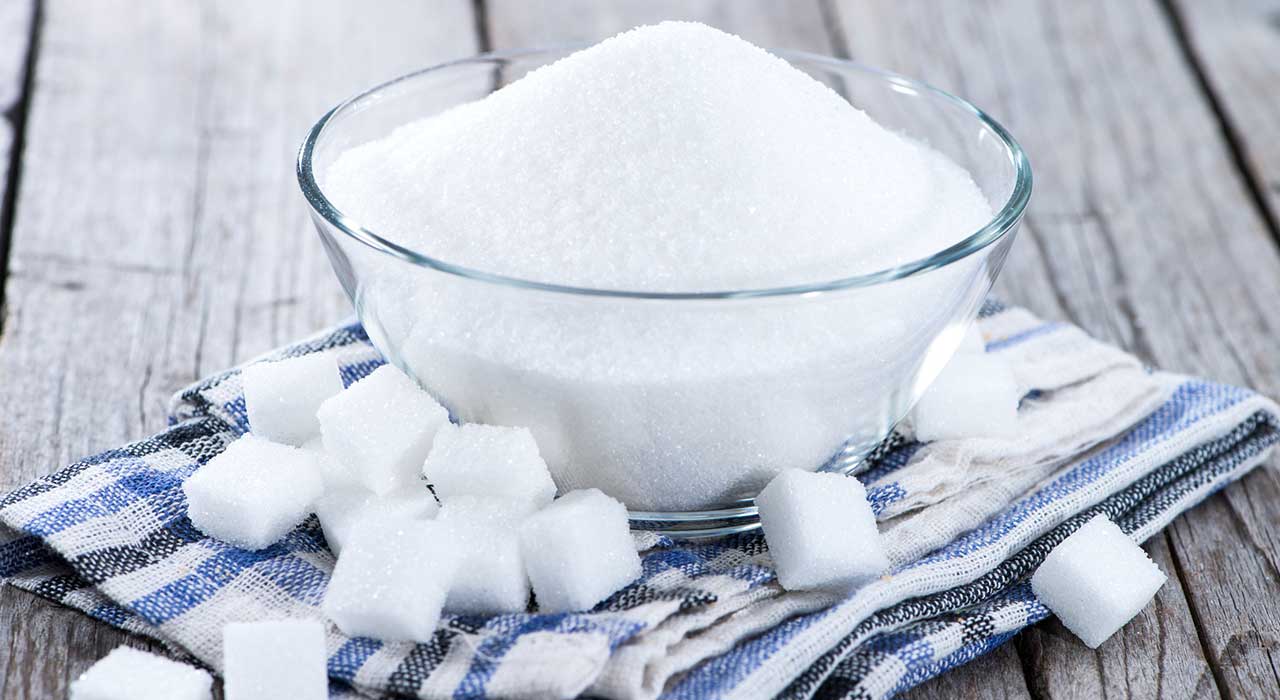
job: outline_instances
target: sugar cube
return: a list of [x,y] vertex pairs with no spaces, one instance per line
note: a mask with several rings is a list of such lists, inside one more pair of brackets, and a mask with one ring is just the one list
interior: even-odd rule
[[1141,548],[1104,514],[1098,514],[1052,549],[1030,580],[1033,592],[1061,621],[1065,626],[1091,648],[1096,648],[1138,614],[1152,599],[1167,578]]
[[277,442],[300,446],[319,433],[319,424],[315,414],[324,401],[342,391],[343,385],[337,362],[333,355],[325,353],[314,353],[273,362],[259,362],[245,368],[241,374],[242,386],[251,430],[254,434]]
[[324,624],[317,620],[298,619],[230,623],[223,627],[224,691],[226,700],[328,700],[327,656]]
[[431,642],[450,585],[459,563],[457,547],[450,544],[446,526],[439,522],[375,517],[363,519],[350,535],[336,564],[321,607],[345,634],[389,641]]
[[640,576],[641,563],[630,534],[626,507],[595,488],[572,491],[528,518],[520,533],[521,552],[541,612],[580,611],[590,609]]
[[912,415],[916,439],[922,442],[975,437],[1001,437],[1013,435],[1017,430],[1017,411],[1021,396],[1016,378],[1007,363],[996,354],[978,354],[956,353],[913,408]]
[[245,549],[262,549],[277,541],[303,521],[325,488],[315,454],[295,447],[277,444],[251,434],[234,441],[221,453],[213,457],[182,485],[188,502],[188,515],[193,525],[202,533]]
[[439,509],[439,505],[428,489],[423,485],[403,487],[381,497],[360,486],[345,486],[329,489],[316,501],[315,510],[330,549],[336,556],[341,554],[343,544],[352,530],[363,518],[371,516],[417,519],[428,519],[434,517]]
[[448,412],[411,379],[394,366],[384,365],[321,405],[318,415],[325,448],[330,455],[351,470],[364,486],[376,493],[383,494],[415,482],[438,429],[448,423]]
[[836,473],[816,472],[789,469],[777,474],[755,499],[764,533],[781,585],[788,590],[821,589],[846,590],[882,574],[890,567],[864,487],[856,478]]
[[209,673],[189,665],[126,646],[119,646],[95,664],[70,684],[69,700],[211,700],[213,680]]
[[430,453],[422,470],[443,502],[460,495],[493,496],[517,501],[527,505],[530,511],[551,503],[557,489],[529,429],[475,424],[466,424],[461,426],[446,426],[436,434]]
[[302,449],[315,453],[317,457],[319,467],[327,490],[343,488],[359,487],[360,483],[354,474],[343,464],[324,449],[322,438],[317,435],[303,445]]
[[524,612],[531,590],[521,551],[518,528],[526,516],[527,505],[509,499],[465,496],[454,497],[440,509],[439,520],[447,525],[453,536],[452,541],[461,551],[460,567],[449,590],[445,605],[447,611],[463,614],[488,614]]

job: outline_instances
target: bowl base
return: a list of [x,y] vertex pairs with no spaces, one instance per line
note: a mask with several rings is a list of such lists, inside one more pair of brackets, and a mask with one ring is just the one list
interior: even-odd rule
[[[670,512],[628,510],[631,529],[654,532],[676,540],[709,539],[748,532],[761,528],[757,509],[753,498],[743,498],[720,506],[703,510]],[[841,473],[849,477],[863,470],[870,464],[868,459],[902,443],[899,434],[891,431],[885,439],[877,441],[848,442],[822,466],[815,471]]]

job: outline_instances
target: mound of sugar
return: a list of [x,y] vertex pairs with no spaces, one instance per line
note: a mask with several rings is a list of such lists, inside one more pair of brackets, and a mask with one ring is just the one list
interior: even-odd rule
[[[406,125],[343,153],[319,175],[327,196],[350,218],[392,240],[451,263],[526,279],[613,289],[674,292],[827,281],[919,259],[957,242],[989,221],[991,207],[965,171],[940,153],[879,125],[826,86],[759,48],[700,24],[669,23],[633,30],[529,74],[488,97]],[[639,510],[685,510],[712,507],[756,492],[784,467],[817,468],[848,441],[859,451],[875,445],[911,405],[924,355],[951,353],[934,339],[978,305],[988,286],[983,254],[901,281],[824,295],[687,303],[534,293],[517,287],[477,283],[375,255],[353,258],[361,284],[356,301],[371,339],[464,422],[529,426],[560,492],[595,487]]]
[[482,100],[400,127],[387,137],[347,151],[321,177],[333,203],[368,229],[449,262],[520,278],[602,288],[670,291],[782,285],[835,279],[922,258],[979,229],[991,215],[988,205],[963,169],[921,145],[881,127],[832,90],[769,53],[738,38],[697,23],[669,22],[626,32],[534,72]]

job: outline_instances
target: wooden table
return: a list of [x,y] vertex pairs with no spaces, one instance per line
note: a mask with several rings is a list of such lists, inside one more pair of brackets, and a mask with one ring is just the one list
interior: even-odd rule
[[[1280,0],[988,0],[962,3],[927,0],[624,0],[418,0],[354,3],[337,0],[231,0],[203,3],[156,0],[0,0],[0,262],[4,307],[0,340],[0,488],[6,491],[82,456],[161,430],[168,395],[187,382],[329,323],[349,311],[307,220],[293,174],[293,156],[306,128],[328,106],[361,87],[423,65],[491,49],[600,38],[628,27],[665,18],[699,19],[763,44],[847,56],[919,77],[969,98],[1003,121],[1030,151],[1037,192],[997,293],[1045,316],[1068,319],[1162,367],[1280,392]],[[1146,546],[1171,581],[1137,620],[1095,652],[1076,642],[1056,621],[1038,625],[990,655],[915,690],[911,697],[1280,697],[1280,480],[1271,464],[1182,517]],[[67,682],[126,636],[79,614],[6,587],[0,594],[0,697],[64,698]]]

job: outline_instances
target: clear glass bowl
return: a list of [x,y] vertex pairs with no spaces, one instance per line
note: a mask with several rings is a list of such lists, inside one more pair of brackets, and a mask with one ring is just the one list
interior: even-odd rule
[[908,78],[836,58],[785,51],[775,53],[833,88],[886,127],[923,141],[967,169],[996,212],[990,223],[975,232],[957,232],[958,243],[915,262],[867,274],[791,287],[667,294],[579,288],[512,278],[451,264],[386,239],[334,207],[316,178],[344,149],[387,135],[396,126],[482,97],[497,87],[582,47],[491,53],[422,70],[372,88],[335,107],[313,126],[299,154],[298,177],[331,263],[375,346],[392,362],[419,380],[461,420],[530,427],[561,491],[596,486],[627,504],[635,525],[685,536],[726,534],[756,527],[752,498],[775,473],[787,467],[855,472],[864,458],[903,417],[953,354],[1002,266],[1031,193],[1031,171],[1024,153],[1003,127],[968,102]]

